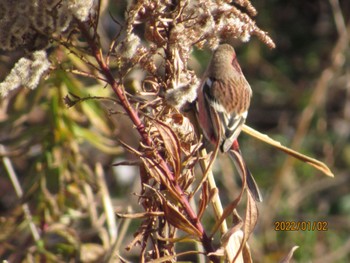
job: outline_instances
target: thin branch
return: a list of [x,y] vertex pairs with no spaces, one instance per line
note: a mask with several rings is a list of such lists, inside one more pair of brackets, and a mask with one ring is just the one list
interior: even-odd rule
[[[21,186],[14,169],[10,160],[8,157],[4,156],[2,159],[3,163],[11,181],[17,195],[18,199],[22,199],[23,195],[23,192]],[[34,223],[33,220],[29,207],[27,203],[25,203],[21,205],[26,219],[28,223],[33,239],[37,242],[40,240],[40,236],[39,232]],[[6,150],[4,146],[0,144],[0,152],[2,152],[6,154]]]
[[[140,134],[145,145],[153,149],[154,144],[152,138],[148,134],[144,125],[137,113],[130,104],[121,85],[115,80],[111,72],[102,55],[102,51],[91,37],[84,23],[77,21],[78,24],[83,34],[88,42],[92,52],[92,54],[95,58],[100,68],[101,73],[106,77],[107,81],[119,99],[121,105],[124,109]],[[157,150],[153,150],[154,158],[158,161],[158,166],[164,173],[180,197],[181,197],[179,201],[189,217],[191,222],[194,226],[201,234],[201,240],[208,254],[215,251],[211,241],[205,232],[203,226],[197,217],[197,216],[190,205],[186,195],[176,181],[173,175],[165,161]],[[215,256],[211,256],[210,259],[215,262],[219,262],[219,259]],[[166,187],[170,187],[167,184]]]
[[101,77],[96,75],[97,74],[93,74],[79,70],[75,69],[62,69],[66,72],[71,73],[73,74],[82,76],[91,78],[100,80],[104,82],[106,82],[106,80],[105,79]]

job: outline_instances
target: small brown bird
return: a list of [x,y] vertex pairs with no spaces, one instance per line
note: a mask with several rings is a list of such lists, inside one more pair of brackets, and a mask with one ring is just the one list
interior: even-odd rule
[[215,145],[219,143],[221,152],[228,152],[241,175],[245,177],[249,189],[255,200],[261,202],[262,198],[256,183],[245,163],[242,157],[237,138],[241,131],[242,126],[245,122],[250,104],[252,93],[251,87],[245,78],[238,62],[233,47],[227,44],[221,44],[214,52],[208,68],[202,80],[198,93],[197,105],[199,122],[204,133],[208,140]]

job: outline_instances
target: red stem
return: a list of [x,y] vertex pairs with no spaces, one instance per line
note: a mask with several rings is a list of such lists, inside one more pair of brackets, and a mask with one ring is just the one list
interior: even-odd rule
[[[151,137],[147,133],[144,125],[139,117],[137,113],[132,107],[126,97],[122,87],[117,83],[103,57],[101,50],[96,45],[93,38],[91,38],[89,33],[87,29],[84,24],[78,21],[79,26],[87,40],[91,49],[92,49],[92,53],[100,67],[101,73],[105,76],[107,81],[111,86],[113,90],[118,97],[122,106],[133,122],[142,138],[145,144],[150,147],[154,145]],[[214,252],[214,248],[212,245],[211,240],[206,233],[202,225],[197,216],[190,205],[188,200],[186,196],[181,188],[176,181],[173,175],[162,156],[155,149],[154,154],[157,159],[160,166],[170,181],[181,198],[180,199],[181,204],[184,209],[189,217],[191,221],[201,234],[201,240],[205,249],[207,253]],[[209,258],[214,262],[219,262],[219,258],[212,256]]]

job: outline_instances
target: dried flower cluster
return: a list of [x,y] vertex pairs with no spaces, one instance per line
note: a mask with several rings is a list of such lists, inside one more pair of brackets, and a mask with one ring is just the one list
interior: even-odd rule
[[[203,175],[203,181],[196,180],[194,167],[200,159],[198,151],[202,144],[195,134],[195,128],[188,118],[179,113],[178,109],[187,103],[195,100],[199,80],[193,70],[188,68],[188,62],[193,46],[215,48],[221,43],[237,39],[247,42],[252,35],[256,35],[266,44],[272,47],[273,43],[266,33],[259,29],[250,15],[254,15],[256,11],[248,1],[241,0],[230,4],[226,1],[213,1],[195,0],[191,1],[147,0],[136,0],[129,4],[123,29],[111,43],[108,52],[103,53],[99,40],[98,29],[96,16],[89,19],[89,11],[94,1],[36,1],[22,2],[11,10],[7,8],[12,5],[9,0],[4,10],[5,21],[1,21],[0,30],[6,26],[11,29],[9,36],[1,32],[0,39],[5,50],[23,49],[33,51],[32,58],[21,58],[0,87],[2,96],[6,95],[10,89],[23,85],[34,89],[42,74],[50,65],[46,57],[45,49],[51,39],[60,39],[69,50],[88,65],[83,71],[75,68],[74,72],[106,82],[118,98],[118,102],[140,135],[140,143],[138,149],[122,144],[140,160],[140,175],[142,186],[139,202],[145,211],[141,216],[144,220],[127,249],[137,245],[141,247],[140,257],[142,262],[153,259],[167,258],[173,259],[177,257],[174,244],[178,229],[193,239],[201,242],[209,258],[215,262],[219,262],[211,237],[201,222],[201,218],[210,202],[212,195]],[[134,68],[142,72],[137,84],[139,96],[130,95],[126,79]],[[79,42],[72,38],[64,39],[74,16],[81,21],[89,20],[85,23],[77,23],[76,32],[80,33],[85,42]],[[199,191],[201,195],[196,213],[189,202]],[[67,98],[65,102],[71,106],[82,100],[77,96],[74,101]],[[116,61],[116,70],[112,74],[109,61]],[[245,230],[246,239],[251,231]],[[23,28],[16,24],[26,24]],[[38,60],[45,61],[40,66]],[[227,214],[233,211],[232,207]],[[140,31],[144,33],[142,37]]]
[[[38,0],[33,0],[29,1],[25,0],[16,1],[8,0],[0,1],[0,50],[10,51],[15,50],[23,50],[27,52],[33,52],[33,60],[25,57],[19,60],[9,75],[4,82],[0,84],[0,97],[7,96],[9,90],[15,89],[22,85],[34,89],[38,84],[42,74],[50,67],[44,50],[50,45],[50,40],[55,34],[60,35],[68,29],[74,17],[81,21],[86,21],[95,1],[93,0],[86,1],[82,0],[70,0],[66,1],[56,0],[47,0],[42,1]],[[42,63],[39,59],[43,59]],[[42,50],[39,52],[35,51]]]
[[93,6],[94,0],[85,1],[81,0],[70,0],[66,1],[56,0],[47,0],[42,1],[36,0],[21,0],[19,1],[5,0],[0,2],[0,49],[7,50],[24,49],[29,51],[43,49],[49,44],[50,37],[55,33],[66,31],[74,16],[81,21],[85,21],[88,17],[89,13]]
[[25,58],[27,57],[22,58],[15,64],[10,73],[9,73],[4,81],[0,83],[0,97],[5,97],[11,89],[13,90],[21,86],[25,86],[31,89],[35,89],[37,86],[43,73],[49,69],[50,63],[46,55],[46,51],[40,50],[42,51],[36,51],[32,54],[32,58]]
[[[123,257],[132,257],[136,255],[126,252],[136,247],[137,262],[173,262],[177,260],[198,261],[195,257],[199,254],[212,262],[252,262],[248,241],[258,219],[258,211],[255,201],[243,183],[240,187],[230,183],[232,169],[221,169],[220,185],[226,185],[228,194],[223,208],[215,182],[213,166],[219,147],[208,155],[204,149],[195,117],[195,106],[189,103],[195,101],[200,80],[188,64],[193,47],[215,49],[219,44],[236,40],[245,42],[255,35],[269,47],[275,46],[268,34],[257,27],[253,18],[258,13],[248,0],[125,0],[123,4],[114,0],[0,0],[0,51],[24,53],[0,85],[0,98],[23,85],[33,90],[47,70],[51,69],[50,80],[45,83],[55,87],[46,92],[44,85],[27,98],[27,93],[16,92],[1,101],[1,135],[0,153],[4,158],[4,166],[17,192],[17,197],[25,203],[20,210],[21,202],[5,198],[0,206],[11,207],[3,217],[0,227],[4,249],[0,249],[0,257],[13,262],[31,261],[56,262],[126,262]],[[111,174],[129,176],[123,171],[111,171],[114,157],[123,158],[119,165],[138,165],[139,173],[134,169],[127,174],[136,173],[140,180],[134,180],[128,190],[113,181]],[[26,188],[30,192],[23,194],[18,189],[15,170],[25,173]],[[137,230],[126,221],[115,219],[116,212],[119,217],[142,220]],[[130,197],[139,183],[141,187],[136,197]],[[275,147],[288,153],[288,149],[270,141]],[[175,245],[182,241],[191,243],[191,247]],[[47,50],[50,45],[51,58],[56,58],[49,61]],[[289,151],[292,156],[302,159],[297,153]],[[4,189],[8,188],[4,177]],[[207,209],[212,204],[214,209]]]
[[[145,25],[145,38],[152,43],[151,47],[156,48],[163,48],[167,50],[165,55],[168,60],[166,68],[168,78],[164,89],[168,90],[167,95],[168,102],[179,108],[185,103],[193,101],[196,98],[195,91],[199,83],[193,71],[189,70],[187,66],[187,61],[194,45],[200,48],[207,46],[212,49],[216,48],[220,42],[232,41],[232,39],[239,39],[245,42],[249,40],[252,35],[257,35],[264,43],[270,47],[274,47],[274,43],[267,34],[256,26],[255,22],[250,16],[256,15],[256,11],[249,1],[235,1],[234,4],[229,1],[205,1],[201,0],[189,1],[181,1],[176,5],[171,5],[168,0],[162,1],[137,1],[131,5],[127,15],[126,30],[128,35],[133,34],[134,27],[140,24]],[[247,13],[244,13],[240,10],[245,8]]]
[[[175,229],[179,229],[201,241],[207,252],[213,251],[213,247],[205,231],[198,220],[210,201],[208,188],[200,185],[201,199],[198,205],[200,211],[199,215],[194,214],[188,203],[188,197],[195,194],[190,187],[195,179],[193,166],[198,162],[197,152],[200,147],[200,143],[194,135],[194,129],[189,120],[181,115],[173,108],[169,104],[178,109],[187,103],[195,100],[197,95],[196,91],[200,82],[193,70],[188,68],[188,62],[193,46],[201,48],[205,46],[214,49],[222,42],[229,42],[233,39],[248,41],[252,35],[257,35],[269,48],[275,45],[266,33],[259,29],[251,17],[257,13],[248,1],[236,1],[230,4],[226,1],[204,1],[200,0],[171,2],[166,0],[158,1],[139,0],[132,3],[126,13],[125,37],[116,44],[114,56],[118,62],[120,79],[116,81],[123,84],[123,78],[131,68],[123,66],[128,65],[140,67],[144,72],[145,77],[139,85],[144,93],[154,95],[157,99],[152,102],[147,101],[139,102],[135,107],[145,127],[140,128],[140,133],[145,132],[152,141],[148,143],[142,142],[139,150],[132,150],[142,161],[141,169],[142,191],[139,202],[144,206],[146,218],[135,235],[135,240],[127,247],[130,249],[139,243],[142,249],[142,258],[145,262],[150,259],[165,257],[171,255],[176,256],[173,244],[162,240],[175,238]],[[141,36],[137,35],[143,25],[144,37],[148,42],[147,46],[141,40]],[[245,239],[249,236],[250,231],[245,230]],[[159,103],[162,99],[164,93],[166,103]],[[163,165],[162,161],[166,162],[166,169]],[[240,10],[246,10],[246,14]],[[251,216],[249,220],[254,221]]]

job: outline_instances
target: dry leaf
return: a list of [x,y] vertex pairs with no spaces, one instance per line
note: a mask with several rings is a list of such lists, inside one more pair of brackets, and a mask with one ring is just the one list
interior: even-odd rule
[[286,257],[281,260],[280,263],[289,263],[292,258],[293,255],[295,250],[299,248],[299,246],[296,246],[292,247],[292,248],[286,256]]
[[246,237],[247,240],[253,231],[257,222],[258,218],[258,211],[256,203],[252,195],[248,190],[247,192],[247,205],[245,221],[244,226],[244,233]]
[[209,197],[208,190],[208,185],[205,183],[204,182],[202,189],[201,196],[200,194],[199,204],[198,219],[201,219],[202,215],[203,215],[208,204],[210,199]]
[[242,187],[242,189],[238,197],[232,202],[227,206],[225,208],[219,220],[217,220],[215,224],[211,233],[211,236],[213,236],[216,232],[222,223],[227,217],[233,213],[237,206],[240,201],[241,201],[244,190],[244,187]]
[[158,131],[164,143],[164,147],[165,147],[167,154],[167,158],[171,165],[174,171],[174,175],[175,179],[179,177],[181,170],[181,161],[180,157],[181,147],[178,139],[176,135],[172,130],[172,129],[165,124],[158,121],[151,121],[154,126]]
[[169,223],[175,227],[189,234],[197,237],[201,237],[201,234],[199,230],[185,217],[183,213],[179,211],[179,209],[169,202],[166,199],[163,195],[158,192],[157,191],[158,196],[162,199],[162,204],[165,218],[166,218],[168,223]]
[[245,243],[242,250],[243,262],[246,263],[252,263],[253,261],[250,250],[248,243]]
[[275,140],[274,140],[268,136],[257,131],[246,125],[243,125],[242,130],[246,133],[253,137],[273,146],[279,150],[284,152],[285,153],[310,165],[322,172],[326,175],[332,177],[334,177],[334,175],[327,165],[315,159],[302,154],[289,148],[284,146],[279,142]]

